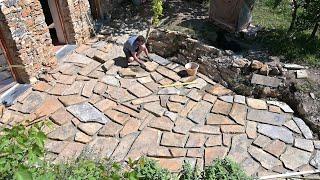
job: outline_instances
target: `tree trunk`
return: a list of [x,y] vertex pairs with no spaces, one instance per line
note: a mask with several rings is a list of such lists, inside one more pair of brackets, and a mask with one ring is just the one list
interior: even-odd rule
[[318,32],[319,27],[319,23],[316,23],[310,36],[309,40],[311,40],[315,38],[316,34],[317,30]]
[[292,18],[290,26],[288,32],[291,32],[294,28],[297,15],[297,13],[298,5],[296,0],[293,0],[292,3],[293,8],[292,13]]

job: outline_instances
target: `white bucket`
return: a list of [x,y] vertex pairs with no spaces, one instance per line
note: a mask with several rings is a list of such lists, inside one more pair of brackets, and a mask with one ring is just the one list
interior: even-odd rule
[[197,73],[199,66],[200,65],[194,62],[189,62],[191,63],[187,63],[185,66],[187,72],[189,76],[195,76]]

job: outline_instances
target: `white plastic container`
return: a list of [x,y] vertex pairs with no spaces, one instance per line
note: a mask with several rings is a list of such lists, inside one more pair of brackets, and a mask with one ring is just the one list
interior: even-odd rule
[[187,72],[189,76],[194,76],[196,75],[199,68],[199,64],[198,64],[194,62],[189,62],[191,63],[187,63],[185,66]]

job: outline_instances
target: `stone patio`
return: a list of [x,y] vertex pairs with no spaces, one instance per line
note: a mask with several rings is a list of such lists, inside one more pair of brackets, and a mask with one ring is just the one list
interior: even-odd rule
[[308,126],[300,119],[293,116],[293,112],[290,107],[283,103],[249,98],[235,94],[230,90],[212,81],[204,75],[199,73],[196,79],[197,84],[180,87],[172,87],[162,88],[158,86],[178,82],[187,82],[190,77],[181,77],[177,74],[184,68],[180,65],[171,62],[156,55],[152,55],[153,61],[147,63],[146,70],[136,66],[127,66],[120,46],[103,42],[98,42],[87,45],[82,45],[73,53],[60,62],[57,68],[39,77],[40,81],[21,97],[15,105],[5,110],[0,122],[14,124],[26,119],[35,120],[49,119],[54,123],[53,127],[44,129],[49,138],[46,144],[46,149],[50,152],[47,156],[48,160],[55,162],[65,161],[77,158],[82,153],[88,153],[97,158],[111,158],[117,161],[124,161],[130,158],[136,159],[142,156],[147,156],[158,160],[161,165],[173,171],[178,171],[185,160],[202,168],[216,158],[229,157],[242,165],[249,175],[260,176],[295,171],[310,170],[319,167],[320,157],[320,141],[314,138]]

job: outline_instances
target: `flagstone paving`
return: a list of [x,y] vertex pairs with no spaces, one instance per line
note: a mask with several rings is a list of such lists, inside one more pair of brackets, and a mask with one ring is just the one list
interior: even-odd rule
[[[157,160],[163,166],[173,171],[179,170],[184,161],[189,161],[202,168],[216,158],[229,157],[242,165],[249,175],[256,176],[319,168],[320,157],[320,141],[314,138],[309,128],[301,119],[294,117],[292,109],[286,104],[281,102],[260,100],[237,95],[230,90],[214,82],[202,74],[198,74],[197,83],[183,87],[172,87],[162,88],[158,86],[176,82],[186,82],[189,78],[180,78],[179,73],[183,66],[176,64],[156,55],[151,55],[152,62],[147,63],[145,69],[135,66],[120,65],[124,60],[120,46],[98,42],[92,45],[83,45],[70,55],[54,70],[42,76],[41,80],[33,86],[33,90],[22,96],[14,106],[6,108],[1,119],[2,124],[7,123],[12,124],[20,122],[25,119],[34,120],[48,119],[54,123],[53,129],[44,128],[49,138],[46,144],[46,149],[51,153],[49,158],[56,162],[66,161],[76,158],[82,153],[93,153],[91,157],[100,158],[111,158],[117,161],[125,161],[131,158],[135,159],[141,156],[148,156]],[[108,54],[108,48],[115,46],[116,50],[111,48]]]

